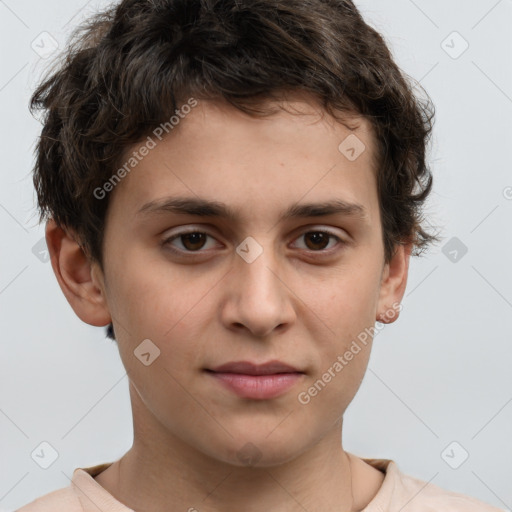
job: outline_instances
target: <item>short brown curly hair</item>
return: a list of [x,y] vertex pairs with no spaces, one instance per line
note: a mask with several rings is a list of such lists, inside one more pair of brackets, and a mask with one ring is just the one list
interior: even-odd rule
[[[432,187],[432,175],[426,163],[426,149],[433,126],[434,108],[430,99],[415,98],[409,78],[396,64],[382,36],[365,22],[351,0],[124,0],[113,7],[92,17],[76,30],[60,62],[40,84],[31,98],[30,111],[44,110],[43,129],[37,145],[33,179],[40,211],[40,222],[51,216],[59,226],[70,228],[75,232],[84,251],[103,268],[102,245],[108,199],[99,199],[94,191],[108,180],[120,164],[126,149],[145,138],[156,126],[167,121],[186,98],[223,99],[249,115],[262,116],[275,112],[262,107],[287,91],[302,91],[313,95],[328,113],[345,123],[351,112],[370,120],[376,139],[375,159],[385,258],[389,262],[398,244],[413,243],[415,255],[438,238],[423,227],[422,207]],[[112,323],[107,334],[113,338]]]

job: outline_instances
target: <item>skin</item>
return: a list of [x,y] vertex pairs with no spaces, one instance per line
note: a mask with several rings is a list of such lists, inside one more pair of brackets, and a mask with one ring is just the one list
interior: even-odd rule
[[[381,487],[384,475],[361,459],[344,451],[341,440],[344,412],[358,390],[367,367],[372,340],[306,406],[298,402],[297,395],[314,384],[350,346],[355,337],[378,320],[388,324],[397,319],[385,317],[404,296],[411,246],[399,246],[392,260],[386,264],[373,159],[374,141],[369,122],[358,117],[359,128],[353,132],[321,111],[313,99],[295,93],[286,104],[307,115],[298,115],[282,111],[266,119],[254,119],[224,103],[202,100],[112,191],[106,220],[103,270],[82,252],[72,232],[48,222],[46,234],[52,265],[62,290],[77,315],[88,324],[105,327],[112,319],[121,357],[129,377],[134,430],[134,444],[122,458],[96,477],[96,481],[126,506],[143,512],[197,510],[202,511],[354,511],[364,509]],[[203,370],[229,361],[248,360],[260,363],[274,359],[281,360],[305,372],[293,388],[277,398],[265,400],[242,399],[222,386]],[[173,195],[197,197],[224,202],[238,213],[235,220],[208,218],[169,212],[135,215],[145,202]],[[292,204],[315,203],[339,198],[365,207],[365,216],[337,214],[279,221],[279,214]],[[337,148],[350,133],[356,134],[367,148],[355,161],[348,160]],[[247,236],[253,237],[264,251],[250,264],[234,251]],[[147,338],[159,348],[160,356],[146,367],[133,352]],[[161,241],[189,228],[208,234],[200,244],[179,237],[162,247]],[[245,463],[236,456],[248,442],[256,447],[258,458]],[[310,234],[328,230],[334,236],[323,243]],[[184,251],[181,256],[171,253],[169,246]]]

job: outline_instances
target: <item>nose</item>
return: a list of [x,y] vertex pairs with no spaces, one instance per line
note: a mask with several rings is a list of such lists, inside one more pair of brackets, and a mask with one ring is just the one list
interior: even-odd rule
[[284,265],[273,253],[271,244],[258,243],[264,251],[253,261],[236,254],[233,261],[234,267],[228,275],[225,283],[221,314],[222,322],[228,329],[241,331],[246,330],[256,337],[268,337],[276,328],[283,332],[294,322],[296,315],[293,305],[294,296],[286,279]]

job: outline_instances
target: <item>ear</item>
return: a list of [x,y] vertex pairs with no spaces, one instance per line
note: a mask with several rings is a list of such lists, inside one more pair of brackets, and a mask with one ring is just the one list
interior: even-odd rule
[[112,321],[105,298],[105,290],[103,277],[98,264],[92,264],[80,246],[71,230],[66,230],[58,226],[53,219],[47,221],[45,233],[47,246],[49,251],[52,267],[61,289],[72,308],[79,318],[86,323],[97,327],[107,325]]
[[394,322],[398,317],[401,310],[401,302],[406,288],[411,250],[413,245],[411,244],[397,246],[394,254],[390,261],[384,265],[382,275],[376,320],[382,323],[388,324]]

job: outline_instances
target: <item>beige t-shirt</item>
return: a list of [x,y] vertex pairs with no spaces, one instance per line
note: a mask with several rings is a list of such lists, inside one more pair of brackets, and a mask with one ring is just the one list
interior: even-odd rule
[[[382,459],[362,459],[385,474],[382,486],[371,502],[360,512],[503,512],[503,510],[484,503],[474,498],[447,491],[433,484],[425,482],[402,473],[394,461]],[[106,463],[87,468],[78,468],[74,470],[71,486],[51,492],[20,508],[15,512],[99,512],[135,512],[117,500],[95,481],[94,477],[109,467],[113,463]]]

